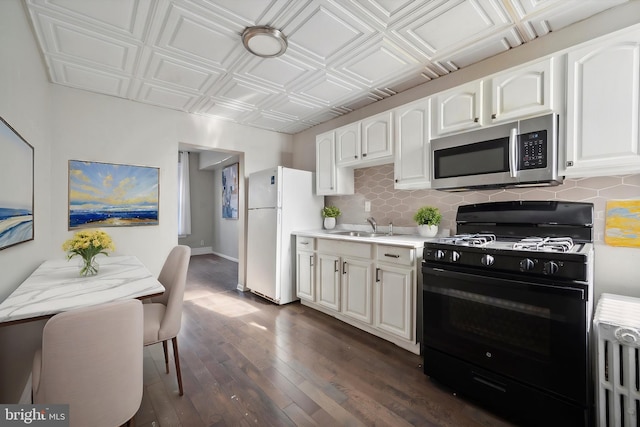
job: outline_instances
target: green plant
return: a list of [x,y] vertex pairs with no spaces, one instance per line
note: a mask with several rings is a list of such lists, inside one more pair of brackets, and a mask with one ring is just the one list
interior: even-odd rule
[[438,225],[442,219],[442,215],[437,207],[425,206],[419,208],[415,214],[413,218],[418,225]]
[[321,214],[323,218],[328,218],[326,217],[333,218],[337,217],[342,214],[341,213],[340,209],[334,206],[326,206],[322,208]]

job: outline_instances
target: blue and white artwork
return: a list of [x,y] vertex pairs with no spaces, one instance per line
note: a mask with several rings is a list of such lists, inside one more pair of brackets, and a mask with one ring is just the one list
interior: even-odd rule
[[238,219],[238,162],[224,168],[222,172],[222,217],[225,219]]
[[103,227],[158,225],[159,219],[159,168],[72,160],[69,163],[69,229]]
[[33,147],[24,140],[4,119],[0,117],[0,250],[24,242],[34,239],[33,201],[34,197],[34,164]]

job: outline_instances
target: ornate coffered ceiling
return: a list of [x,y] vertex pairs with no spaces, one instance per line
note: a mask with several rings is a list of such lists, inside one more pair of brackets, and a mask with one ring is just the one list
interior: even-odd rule
[[[249,126],[292,134],[520,45],[627,1],[622,0],[225,0],[24,0],[51,79],[54,83],[167,108],[229,120]],[[288,50],[280,57],[266,59],[254,56],[245,50],[240,36],[245,28],[253,25],[268,25],[281,30],[288,39]]]

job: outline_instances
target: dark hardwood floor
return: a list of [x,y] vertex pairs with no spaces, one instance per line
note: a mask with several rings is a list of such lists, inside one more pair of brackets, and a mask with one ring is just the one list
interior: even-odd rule
[[469,426],[502,427],[512,425],[461,399],[432,381],[422,373],[422,358],[298,303],[277,306],[252,294],[237,291],[237,264],[214,255],[200,255],[191,258],[185,297],[182,328],[178,337],[185,396],[179,397],[173,359],[170,374],[165,374],[162,348],[159,344],[145,348],[143,404],[135,417],[136,426],[313,426]]

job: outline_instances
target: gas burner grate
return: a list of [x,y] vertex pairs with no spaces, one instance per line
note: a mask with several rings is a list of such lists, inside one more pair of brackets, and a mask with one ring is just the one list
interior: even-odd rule
[[574,246],[573,240],[569,237],[561,237],[557,238],[545,237],[546,238],[538,237],[529,237],[521,240],[513,244],[513,249],[517,249],[533,251],[562,252],[569,252]]
[[450,237],[444,238],[442,242],[444,243],[462,246],[485,246],[491,242],[496,241],[496,236],[493,234],[463,234]]

